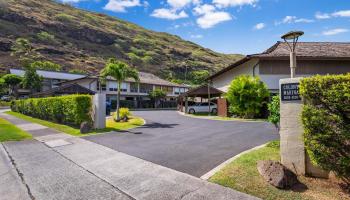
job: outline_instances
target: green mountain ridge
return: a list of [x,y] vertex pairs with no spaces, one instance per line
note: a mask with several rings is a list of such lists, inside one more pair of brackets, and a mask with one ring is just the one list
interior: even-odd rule
[[236,54],[230,55],[218,53],[189,41],[184,40],[177,36],[166,33],[151,31],[134,24],[103,14],[78,9],[66,4],[62,4],[52,0],[0,0],[0,67],[6,69],[10,67],[22,67],[17,56],[11,56],[11,47],[17,38],[26,38],[31,42],[36,52],[40,53],[42,60],[48,60],[60,64],[66,72],[72,69],[83,70],[90,73],[95,74],[102,69],[106,60],[111,57],[115,57],[128,63],[141,71],[153,73],[164,78],[184,79],[185,72],[205,69],[213,73],[240,59],[242,55]]

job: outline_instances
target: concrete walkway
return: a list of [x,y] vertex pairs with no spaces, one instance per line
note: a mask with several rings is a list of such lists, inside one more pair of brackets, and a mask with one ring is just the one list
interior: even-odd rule
[[256,199],[257,198],[214,184],[207,182],[195,177],[122,153],[83,139],[64,134],[40,125],[27,122],[6,114],[0,113],[0,117],[4,118],[30,133],[34,136],[35,140],[29,140],[18,142],[7,142],[0,145],[0,193],[1,199],[98,199],[148,199],[152,200],[161,199]]

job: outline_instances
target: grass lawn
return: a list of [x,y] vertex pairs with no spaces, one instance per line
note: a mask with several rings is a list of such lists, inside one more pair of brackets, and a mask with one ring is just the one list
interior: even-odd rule
[[14,116],[18,118],[43,125],[48,127],[71,135],[78,136],[83,136],[113,131],[117,131],[126,130],[140,126],[144,124],[144,120],[141,118],[135,116],[131,116],[128,122],[116,122],[111,118],[106,120],[106,128],[104,129],[94,130],[91,132],[87,134],[81,134],[79,128],[73,127],[66,125],[59,124],[52,122],[39,119],[24,115],[16,112],[8,111],[4,113],[6,113]]
[[246,193],[268,200],[302,200],[306,199],[325,200],[333,199],[335,200],[340,199],[344,200],[350,198],[348,194],[343,193],[337,184],[325,179],[320,179],[304,177],[299,177],[300,182],[306,185],[307,189],[303,191],[297,188],[293,188],[290,190],[280,190],[266,183],[257,170],[257,161],[262,160],[280,160],[279,151],[279,147],[276,145],[270,145],[243,155],[235,160],[209,179],[209,181]]
[[26,132],[18,128],[14,125],[7,121],[7,120],[0,118],[0,142],[9,141],[17,141],[21,140],[28,139],[32,138],[32,136]]

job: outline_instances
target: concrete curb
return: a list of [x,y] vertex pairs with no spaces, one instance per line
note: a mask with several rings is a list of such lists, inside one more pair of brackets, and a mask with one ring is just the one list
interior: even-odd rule
[[201,179],[206,180],[207,180],[216,173],[225,167],[230,163],[241,156],[248,153],[261,148],[265,147],[268,143],[267,143],[265,144],[264,144],[242,152],[227,160],[216,167],[200,177]]
[[257,123],[261,123],[266,122],[268,121],[260,121],[254,120],[238,119],[223,120],[221,119],[214,119],[209,116],[195,116],[188,114],[182,113],[184,112],[177,111],[178,113],[179,114],[184,116],[187,117],[199,119],[212,120],[217,121],[234,122],[239,122],[254,123],[252,122]]

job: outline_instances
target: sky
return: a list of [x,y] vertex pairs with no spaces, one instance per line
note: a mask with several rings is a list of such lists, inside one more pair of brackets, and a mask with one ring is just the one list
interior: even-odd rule
[[231,53],[250,54],[259,53],[267,49],[275,43],[280,40],[280,36],[289,31],[294,30],[300,30],[306,32],[299,41],[310,42],[308,41],[346,42],[350,42],[350,0],[58,0],[64,3],[68,3],[78,8],[106,14],[131,22],[153,31],[166,32],[177,35],[186,40],[194,42],[204,47],[223,53]]

